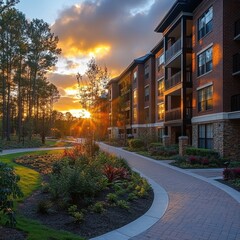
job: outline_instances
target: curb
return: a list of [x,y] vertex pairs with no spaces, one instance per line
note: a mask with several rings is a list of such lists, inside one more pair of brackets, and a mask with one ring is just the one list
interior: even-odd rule
[[169,201],[168,195],[167,193],[161,186],[151,179],[147,177],[140,172],[135,169],[131,169],[134,171],[138,172],[143,177],[148,180],[148,181],[153,189],[154,193],[154,199],[152,204],[149,210],[143,215],[137,219],[130,223],[122,227],[102,235],[91,239],[89,240],[127,240],[142,233],[148,229],[161,219],[161,218],[165,213],[167,209]]

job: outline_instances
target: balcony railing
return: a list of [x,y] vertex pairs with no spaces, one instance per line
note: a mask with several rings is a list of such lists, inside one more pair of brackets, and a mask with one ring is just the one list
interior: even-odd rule
[[[177,73],[170,78],[166,80],[165,85],[165,89],[167,90],[175,86],[180,83],[181,83],[181,72],[179,72]],[[187,73],[186,71],[186,83],[191,84],[192,82],[192,73],[188,71]]]
[[177,73],[170,78],[166,80],[165,85],[165,89],[167,90],[175,86],[181,82],[181,71]]
[[177,40],[166,52],[166,62],[167,62],[181,50],[181,38]]
[[234,55],[233,58],[233,75],[239,75],[240,73],[240,53],[238,53]]
[[239,40],[240,40],[240,18],[239,20],[235,22],[235,26],[234,39]]
[[180,120],[181,118],[181,108],[177,108],[173,109],[166,111],[165,115],[165,119],[166,123],[168,121]]
[[235,95],[231,97],[231,111],[240,111],[240,94],[236,95]]

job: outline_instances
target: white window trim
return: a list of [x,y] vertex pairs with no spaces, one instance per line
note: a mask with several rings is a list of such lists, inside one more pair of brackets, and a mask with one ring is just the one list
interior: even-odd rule
[[208,82],[210,83],[207,83],[201,86],[196,89],[197,91],[201,90],[205,88],[213,85],[213,82]]
[[212,43],[208,45],[197,53],[196,55],[198,56],[202,53],[206,51],[208,49],[212,47],[213,47],[213,43]]

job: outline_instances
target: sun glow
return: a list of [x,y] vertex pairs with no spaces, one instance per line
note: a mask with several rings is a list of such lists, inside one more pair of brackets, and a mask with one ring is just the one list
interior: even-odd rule
[[85,109],[71,109],[67,111],[63,111],[63,113],[70,112],[74,117],[79,118],[91,118],[91,113]]

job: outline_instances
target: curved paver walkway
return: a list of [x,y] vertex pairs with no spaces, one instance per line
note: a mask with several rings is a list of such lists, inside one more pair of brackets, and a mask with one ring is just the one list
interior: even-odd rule
[[135,240],[219,240],[240,240],[240,205],[238,201],[225,192],[209,183],[202,177],[197,178],[188,174],[183,171],[177,171],[173,168],[158,164],[158,162],[150,161],[146,158],[132,153],[127,152],[121,149],[101,144],[102,149],[116,154],[126,159],[130,166],[138,170],[159,184],[167,191],[169,198],[169,204],[167,210],[162,218],[150,228],[137,236],[130,239]]

